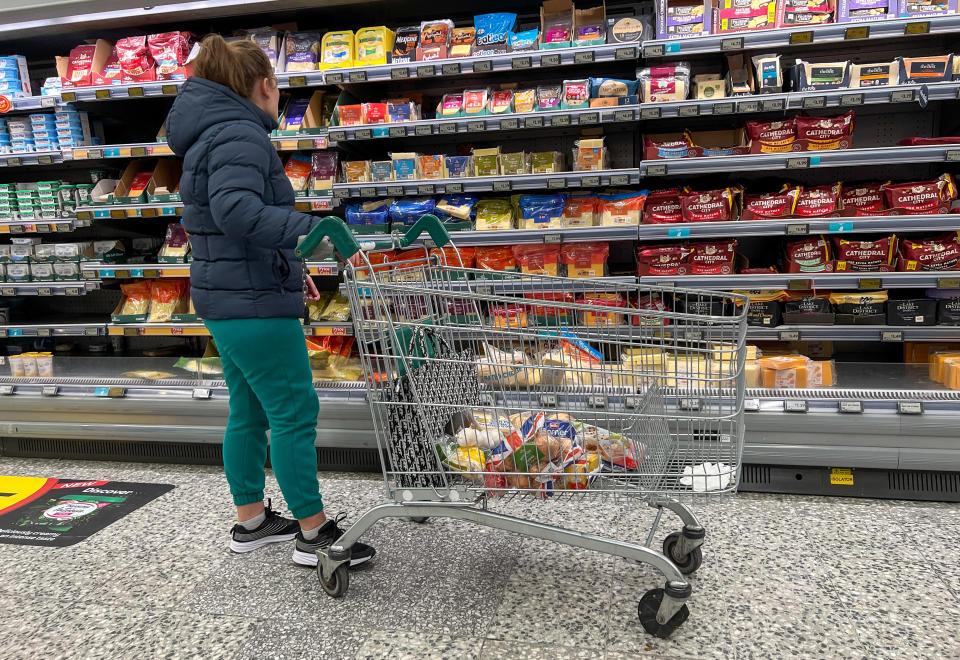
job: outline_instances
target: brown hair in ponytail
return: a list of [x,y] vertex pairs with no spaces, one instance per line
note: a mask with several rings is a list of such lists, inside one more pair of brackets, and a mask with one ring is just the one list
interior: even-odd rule
[[273,77],[273,69],[269,59],[256,43],[249,40],[238,40],[227,43],[219,34],[210,34],[201,41],[201,49],[194,62],[193,74],[225,86],[241,96],[248,97],[252,94],[254,87],[261,79]]

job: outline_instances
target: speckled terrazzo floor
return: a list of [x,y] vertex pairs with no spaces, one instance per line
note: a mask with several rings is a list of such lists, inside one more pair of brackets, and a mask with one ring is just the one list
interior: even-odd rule
[[[225,482],[219,468],[0,458],[0,474],[173,483],[179,487],[78,545],[60,550],[0,544],[0,658],[188,658],[609,658],[960,658],[960,505],[742,494],[696,505],[708,532],[704,563],[694,580],[690,620],[667,641],[646,636],[636,617],[637,599],[663,581],[656,571],[621,560],[446,520],[434,520],[425,525],[390,520],[374,528],[367,539],[380,551],[373,567],[354,571],[347,596],[338,602],[323,595],[313,571],[290,563],[290,543],[239,556],[226,550],[232,515]],[[510,502],[504,512],[625,539],[644,539],[653,512],[634,503]],[[329,509],[358,511],[383,501],[381,481],[366,475],[322,474],[322,484]],[[280,494],[271,478],[267,489],[277,504]],[[661,527],[660,538],[680,525]]]

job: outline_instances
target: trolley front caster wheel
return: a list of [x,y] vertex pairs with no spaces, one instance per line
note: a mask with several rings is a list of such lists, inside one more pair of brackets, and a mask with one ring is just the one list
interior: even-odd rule
[[673,532],[664,539],[663,546],[663,554],[675,564],[682,574],[687,575],[694,573],[702,564],[702,554],[701,547],[697,547],[684,556],[679,555],[680,543],[683,537],[682,532]]
[[650,634],[663,639],[667,638],[681,625],[689,618],[689,610],[686,604],[682,605],[678,611],[666,623],[662,624],[657,621],[657,614],[664,596],[664,588],[657,588],[646,592],[639,602],[638,613],[640,621],[645,630]]
[[325,579],[320,564],[317,568],[317,573],[320,584],[326,593],[333,598],[340,598],[347,592],[349,581],[348,562],[341,565],[336,568],[329,580]]

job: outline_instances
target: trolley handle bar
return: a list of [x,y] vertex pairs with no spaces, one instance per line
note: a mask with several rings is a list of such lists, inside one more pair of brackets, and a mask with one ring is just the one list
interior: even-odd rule
[[329,237],[336,250],[344,260],[348,260],[361,250],[366,251],[384,250],[396,247],[406,248],[419,238],[422,233],[428,233],[437,247],[442,247],[450,241],[450,235],[435,214],[422,215],[410,229],[396,241],[392,237],[388,240],[366,241],[360,243],[340,218],[329,216],[322,218],[313,228],[306,237],[302,238],[296,249],[297,257],[306,258],[314,252],[323,239]]

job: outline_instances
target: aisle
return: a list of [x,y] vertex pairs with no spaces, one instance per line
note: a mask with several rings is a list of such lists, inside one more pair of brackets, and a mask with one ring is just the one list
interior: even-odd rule
[[[650,568],[440,519],[423,526],[394,520],[373,529],[368,539],[380,551],[374,567],[354,572],[347,598],[335,602],[322,594],[313,571],[291,564],[289,543],[237,557],[226,549],[231,514],[223,474],[215,467],[122,464],[0,458],[0,474],[175,483],[177,488],[78,545],[61,550],[0,544],[0,658],[16,658],[41,653],[48,657],[398,658],[567,658],[698,657],[739,658],[820,657],[960,657],[960,509],[957,505],[749,495],[698,505],[708,532],[704,565],[694,583],[690,620],[668,641],[645,636],[635,616],[638,596],[663,581]],[[577,504],[546,502],[507,505],[505,511],[627,539],[645,532],[652,513],[634,504]],[[382,500],[382,482],[368,475],[326,475],[321,482],[331,513],[346,505],[355,513]],[[272,479],[268,488],[277,503],[278,492]]]

